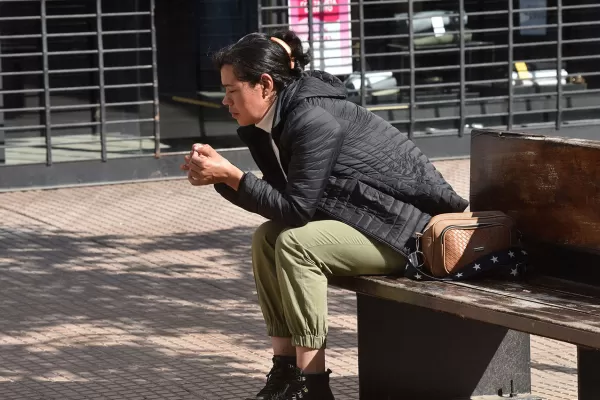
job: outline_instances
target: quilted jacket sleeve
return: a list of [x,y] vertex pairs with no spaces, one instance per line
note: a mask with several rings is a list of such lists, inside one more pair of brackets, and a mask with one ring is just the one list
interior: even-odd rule
[[227,185],[228,184],[222,183],[218,183],[214,185],[215,190],[223,197],[230,202],[237,205],[238,201],[238,192]]
[[306,107],[301,107],[290,114],[285,126],[285,136],[290,138],[289,147],[291,156],[287,174],[288,183],[283,191],[278,190],[265,181],[258,178],[251,173],[246,173],[239,186],[235,200],[235,204],[247,210],[258,214],[268,219],[281,222],[287,226],[303,226],[311,220],[323,194],[343,141],[343,133],[340,126],[333,116],[320,107]]

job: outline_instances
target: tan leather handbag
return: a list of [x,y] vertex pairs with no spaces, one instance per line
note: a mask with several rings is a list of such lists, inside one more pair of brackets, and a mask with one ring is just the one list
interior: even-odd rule
[[496,211],[489,212],[447,213],[433,217],[422,233],[417,236],[420,249],[424,257],[424,266],[434,277],[441,278],[446,277],[462,267],[474,262],[487,254],[493,253],[513,247],[518,243],[517,233],[514,220],[502,212]]

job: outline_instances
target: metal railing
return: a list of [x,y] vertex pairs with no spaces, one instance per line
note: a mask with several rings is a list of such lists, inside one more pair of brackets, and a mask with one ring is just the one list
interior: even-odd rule
[[[64,129],[89,134],[89,140],[60,141],[60,146],[100,143],[99,158],[107,162],[107,147],[109,143],[132,140],[131,135],[110,135],[112,127],[152,124],[147,130],[149,135],[140,134],[134,138],[154,140],[154,152],[157,157],[160,151],[160,136],[156,41],[154,18],[155,1],[141,2],[110,2],[106,0],[75,2],[60,0],[0,0],[0,51],[0,165],[6,149],[25,146],[19,143],[11,144],[5,138],[9,135],[42,136],[45,142],[47,166],[53,164],[54,140]],[[137,9],[139,4],[145,4],[146,9]],[[65,119],[65,112],[75,113]]]
[[[563,4],[563,0],[523,1],[516,3],[511,0],[384,0],[380,1],[320,0],[258,0],[259,30],[270,33],[282,29],[291,29],[299,32],[313,51],[314,61],[309,68],[328,68],[328,62],[342,57],[348,68],[346,74],[336,74],[346,82],[351,99],[379,114],[408,133],[410,137],[434,134],[463,136],[471,127],[477,126],[514,128],[519,127],[553,127],[558,130],[569,124],[597,123],[600,107],[600,4]],[[337,21],[346,21],[351,28],[349,32]],[[352,51],[350,55],[336,55],[349,47]],[[386,79],[372,83],[378,74]]]
[[[0,167],[5,161],[4,152],[13,151],[9,164],[18,164],[13,155],[20,149],[19,156],[34,149],[37,158],[21,162],[53,164],[63,160],[88,159],[104,161],[122,155],[159,155],[161,145],[175,152],[185,130],[185,140],[203,132],[234,133],[234,122],[223,123],[221,114],[210,112],[205,122],[200,105],[214,105],[197,96],[205,85],[218,91],[218,80],[206,55],[226,42],[214,38],[219,33],[229,38],[258,27],[265,32],[291,28],[299,32],[313,53],[313,62],[308,68],[330,70],[347,84],[349,99],[373,111],[413,137],[444,137],[449,141],[469,133],[472,127],[496,127],[512,129],[562,128],[600,123],[600,4],[553,0],[257,0],[258,14],[239,11],[251,3],[228,2],[217,15],[224,20],[235,20],[239,26],[216,33],[206,21],[208,6],[222,0],[206,1],[189,20],[180,40],[187,40],[185,50],[168,51],[179,30],[168,31],[175,19],[165,1],[159,36],[163,82],[163,122],[161,135],[157,70],[157,47],[154,0],[127,2],[103,0],[0,0]],[[131,141],[144,141],[145,149],[133,149]],[[181,76],[177,73],[182,65],[189,67]],[[178,54],[175,62],[164,54]],[[183,103],[199,107],[183,109]]]

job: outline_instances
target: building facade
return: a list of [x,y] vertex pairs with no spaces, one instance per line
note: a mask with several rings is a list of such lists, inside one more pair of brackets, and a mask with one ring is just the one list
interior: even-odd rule
[[483,127],[595,139],[600,137],[600,4],[590,0],[238,0],[0,0],[0,190],[33,187],[121,181],[177,176],[181,155],[193,142],[206,142],[226,152],[229,158],[247,168],[253,164],[237,137],[235,123],[221,104],[222,94],[218,73],[212,65],[209,54],[250,32],[295,29],[312,49],[314,60],[310,68],[329,70],[346,83],[350,100],[368,108],[410,135],[431,158],[468,156],[470,130]]

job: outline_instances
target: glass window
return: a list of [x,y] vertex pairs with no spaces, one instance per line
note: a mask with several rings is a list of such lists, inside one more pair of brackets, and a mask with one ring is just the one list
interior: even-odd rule
[[157,5],[158,66],[161,115],[161,139],[168,147],[167,151],[187,150],[192,143],[200,141],[218,147],[236,147],[242,145],[236,134],[237,125],[221,102],[224,94],[221,87],[220,76],[214,67],[211,58],[213,52],[236,41],[246,34],[257,30],[257,2],[237,0],[203,0],[172,3],[166,0],[158,0]]
[[[466,132],[475,127],[513,128],[523,130],[532,130],[594,120],[600,108],[599,66],[600,50],[600,6],[584,0],[563,0],[562,5],[562,21],[558,20],[557,0],[464,0],[464,10],[459,10],[459,2],[447,0],[383,1],[364,1],[362,13],[358,3],[345,0],[328,1],[313,0],[313,37],[318,39],[323,28],[333,26],[327,8],[333,4],[339,9],[345,4],[351,4],[353,61],[351,73],[337,74],[348,86],[350,99],[365,106],[394,124],[401,130],[418,136],[449,135]],[[296,6],[306,13],[306,0],[261,0],[263,9],[261,31],[289,27],[298,30],[309,29],[307,18],[293,25]],[[360,68],[364,65],[365,90],[361,98],[362,77]],[[343,42],[338,39],[328,38],[330,47]]]
[[[42,163],[47,161],[47,136],[51,147],[51,162],[100,159],[102,146],[101,135],[103,109],[107,158],[154,152],[152,55],[149,1],[101,1],[99,19],[97,13],[97,1],[74,1],[46,2],[46,18],[42,20],[41,3],[31,1],[0,3],[2,21],[0,25],[0,101],[2,105],[0,112],[0,145],[3,149],[1,162],[8,164]],[[45,58],[47,62],[47,74],[43,73]]]

